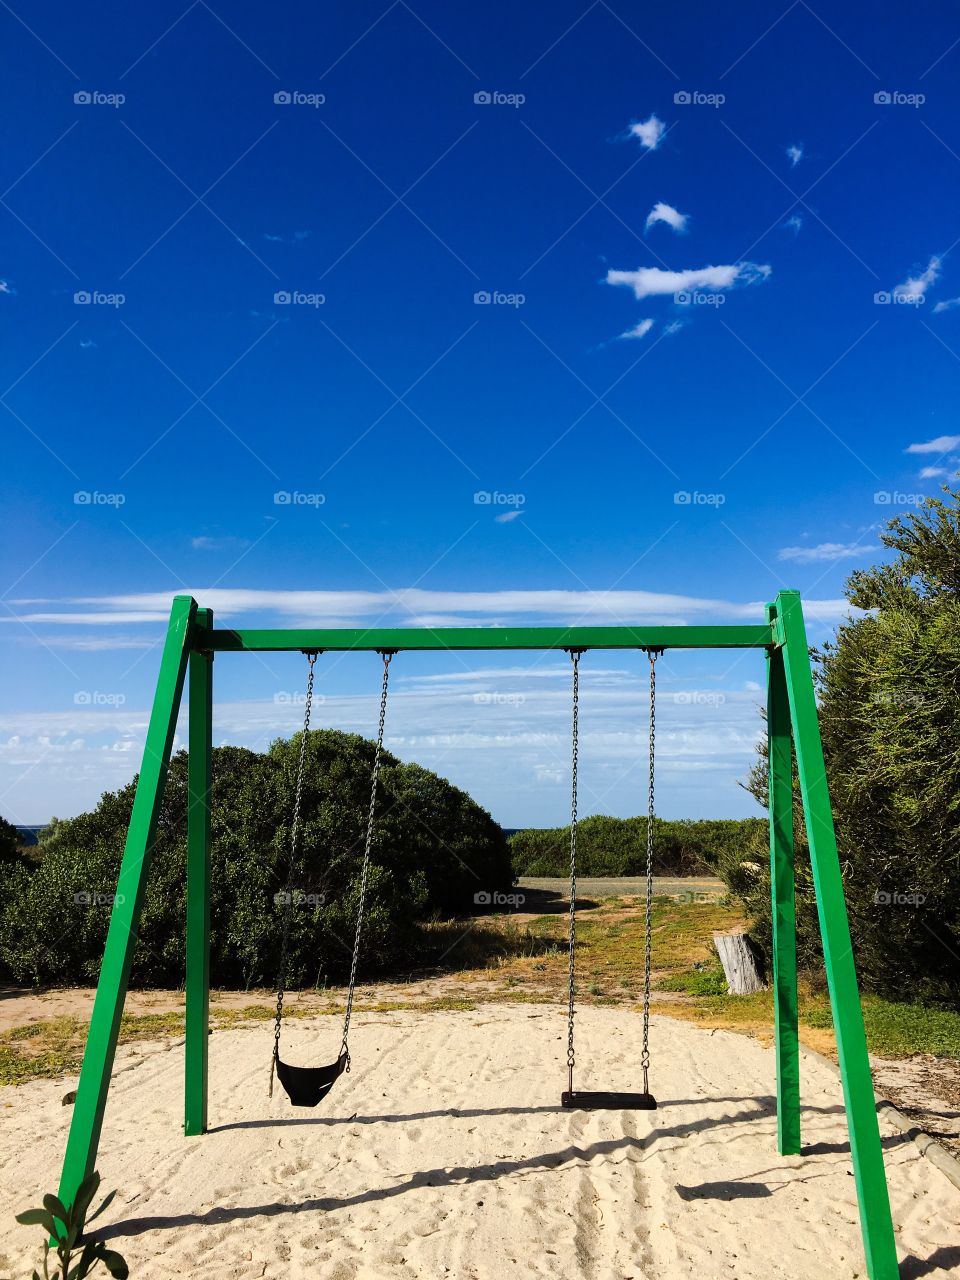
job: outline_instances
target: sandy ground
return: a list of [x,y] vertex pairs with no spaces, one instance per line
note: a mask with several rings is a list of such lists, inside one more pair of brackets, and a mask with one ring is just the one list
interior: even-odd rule
[[[186,1140],[181,1133],[183,1048],[144,1042],[120,1049],[97,1163],[106,1188],[120,1188],[100,1233],[128,1258],[134,1279],[203,1274],[226,1278],[312,1276],[341,1280],[437,1276],[484,1280],[516,1275],[614,1280],[794,1277],[837,1280],[865,1275],[839,1083],[825,1065],[803,1059],[804,1157],[781,1158],[776,1153],[772,1053],[756,1041],[663,1018],[653,1018],[655,1113],[565,1113],[557,1106],[564,1078],[565,1025],[561,1011],[533,1006],[487,1006],[475,1012],[362,1015],[354,1023],[354,1068],[316,1111],[294,1111],[282,1095],[266,1098],[271,1029],[260,1027],[216,1032],[211,1039],[210,1133]],[[0,1089],[0,1269],[15,1277],[30,1275],[38,1229],[7,1228],[13,1214],[55,1186],[71,1111],[60,1100],[75,1081],[62,1079]],[[960,1194],[901,1133],[884,1128],[884,1148],[904,1278],[960,1276]],[[624,1010],[584,1009],[579,1017],[581,1087],[635,1088],[641,1018]],[[335,1055],[337,1034],[328,1017],[289,1024],[285,1041],[288,1061],[326,1061]]]

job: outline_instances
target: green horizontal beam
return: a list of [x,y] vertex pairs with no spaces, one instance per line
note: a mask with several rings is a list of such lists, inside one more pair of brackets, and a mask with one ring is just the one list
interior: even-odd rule
[[194,646],[207,651],[414,651],[614,649],[695,649],[768,648],[775,643],[770,625],[730,626],[690,626],[584,627],[517,627],[348,629],[298,629],[238,630],[216,629],[195,633]]

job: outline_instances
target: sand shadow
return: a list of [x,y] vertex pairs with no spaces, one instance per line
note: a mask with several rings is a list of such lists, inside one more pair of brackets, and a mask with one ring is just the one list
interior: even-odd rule
[[907,1256],[900,1263],[900,1280],[918,1280],[922,1277],[941,1274],[952,1274],[955,1268],[960,1267],[960,1246],[940,1246],[924,1260],[912,1255]]
[[675,1184],[675,1190],[682,1200],[691,1201],[710,1199],[724,1201],[739,1199],[762,1198],[772,1196],[773,1190],[764,1184],[733,1181],[719,1181],[689,1186]]
[[[129,1218],[105,1227],[92,1234],[91,1239],[107,1240],[138,1235],[143,1232],[174,1229],[191,1225],[214,1226],[260,1217],[274,1217],[311,1211],[329,1213],[369,1203],[389,1200],[424,1187],[440,1187],[495,1181],[546,1169],[555,1169],[572,1161],[588,1163],[598,1157],[635,1153],[639,1156],[650,1155],[658,1144],[669,1138],[687,1139],[711,1130],[769,1118],[766,1107],[755,1107],[715,1117],[702,1117],[691,1122],[656,1128],[641,1137],[628,1136],[601,1141],[582,1147],[571,1143],[561,1149],[516,1160],[500,1160],[479,1165],[429,1169],[411,1174],[406,1180],[391,1186],[374,1188],[345,1197],[325,1196],[289,1203],[276,1202],[250,1206],[216,1207],[199,1214]],[[466,1109],[455,1114],[471,1118],[524,1113],[522,1109]],[[450,1110],[415,1114],[403,1118],[410,1120],[451,1116]],[[527,1109],[536,1113],[560,1111],[560,1106]],[[723,1141],[730,1144],[743,1135],[732,1134]],[[390,1122],[397,1120],[397,1115],[380,1118]],[[359,1118],[353,1121],[339,1120],[334,1123],[361,1122]]]

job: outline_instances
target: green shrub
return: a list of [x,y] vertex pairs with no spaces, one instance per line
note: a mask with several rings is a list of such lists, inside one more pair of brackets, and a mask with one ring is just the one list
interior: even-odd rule
[[[721,860],[734,858],[760,838],[766,840],[767,820],[760,818],[740,820],[654,820],[654,874],[675,876],[714,874]],[[597,814],[578,823],[578,871],[586,876],[635,876],[645,874],[647,816],[622,819]],[[569,871],[569,827],[522,830],[510,837],[510,848],[514,872],[518,876],[566,876]]]
[[[387,751],[383,757],[361,964],[371,973],[416,957],[416,923],[426,918],[470,914],[476,891],[508,890],[513,880],[503,831],[469,796],[418,765],[404,765]],[[271,985],[276,978],[283,907],[274,900],[286,883],[298,738],[276,741],[264,755],[231,746],[214,749],[211,812],[211,963],[213,983],[227,986]],[[90,983],[97,979],[109,918],[109,905],[99,895],[113,895],[136,783],[103,796],[95,810],[70,820],[52,822],[44,834],[37,869],[13,868],[0,924],[0,958],[13,978],[21,983]],[[339,981],[349,973],[374,745],[356,735],[318,729],[308,739],[298,874],[295,880],[289,969],[291,986]],[[134,958],[133,980],[142,985],[179,985],[184,973],[187,754],[173,757],[163,799]]]
[[[928,499],[918,511],[891,521],[880,539],[896,556],[892,562],[852,574],[846,589],[851,605],[867,612],[840,625],[835,640],[814,654],[823,742],[854,949],[862,987],[896,1001],[923,1000],[960,1008],[960,714],[960,493],[947,493],[947,499]],[[802,968],[823,972],[811,868],[798,801],[794,816],[797,850],[798,952]],[[769,874],[765,854],[757,848],[758,873],[748,882],[721,865],[725,880],[754,916],[753,936],[768,951],[770,938]],[[760,802],[766,803],[765,760],[762,756],[747,785]]]

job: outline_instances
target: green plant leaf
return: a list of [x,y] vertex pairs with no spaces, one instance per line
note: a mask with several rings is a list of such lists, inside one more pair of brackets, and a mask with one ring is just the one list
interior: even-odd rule
[[53,1237],[61,1240],[53,1215],[46,1209],[38,1208],[28,1210],[16,1216],[16,1220],[23,1225],[41,1225]]
[[48,1194],[43,1197],[43,1206],[65,1225],[68,1220],[68,1212],[66,1208],[58,1197],[52,1194]]
[[125,1260],[120,1254],[110,1250],[102,1249],[99,1255],[100,1259],[111,1275],[117,1280],[126,1280],[129,1275],[129,1269]]
[[100,1175],[95,1169],[83,1180],[78,1188],[73,1204],[72,1209],[77,1221],[82,1225],[86,1219],[87,1212],[100,1184]]
[[95,1242],[90,1242],[85,1245],[76,1267],[72,1269],[68,1275],[67,1280],[82,1280],[92,1269],[95,1264],[102,1246]]
[[85,1219],[85,1224],[88,1225],[103,1213],[113,1200],[117,1193],[116,1189],[109,1193],[91,1216]]

